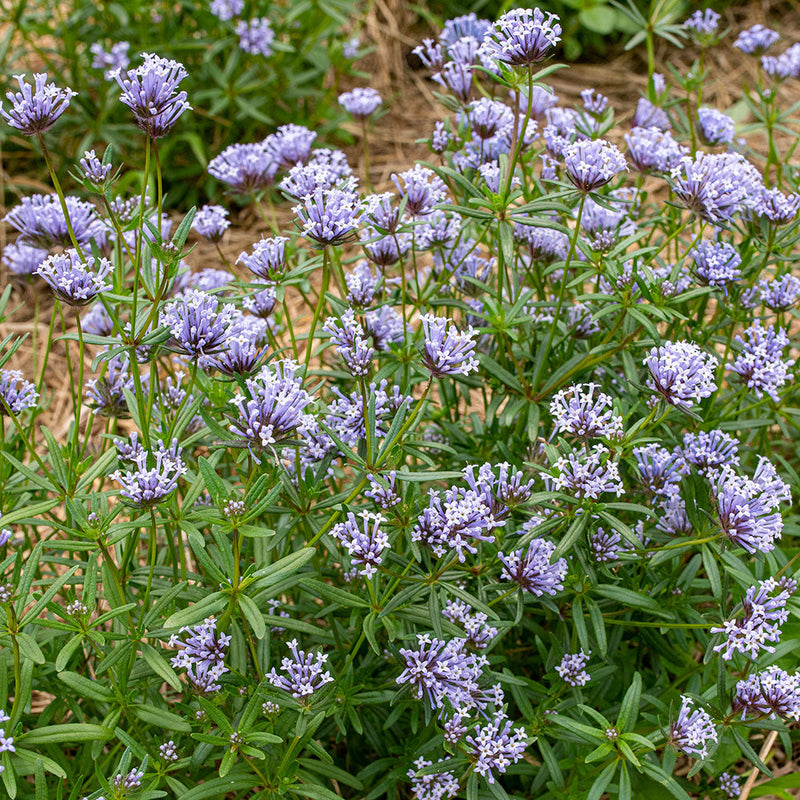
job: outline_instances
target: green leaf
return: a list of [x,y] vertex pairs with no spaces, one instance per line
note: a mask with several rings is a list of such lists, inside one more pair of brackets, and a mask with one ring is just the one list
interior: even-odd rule
[[624,605],[645,610],[659,612],[663,611],[662,606],[654,600],[631,590],[619,586],[607,585],[596,586],[594,591],[598,594],[609,599],[615,600]]
[[632,681],[624,696],[617,720],[617,728],[621,731],[633,730],[638,714],[641,695],[641,676],[639,672],[635,673]]
[[311,578],[304,578],[300,581],[300,585],[317,596],[346,607],[363,608],[369,608],[369,602],[363,598],[356,594],[334,587]]
[[63,683],[83,697],[102,702],[111,702],[115,699],[112,691],[96,681],[91,680],[74,672],[68,671],[62,671],[57,676]]
[[578,16],[581,25],[594,32],[604,36],[613,32],[615,26],[616,16],[613,10],[602,5],[596,5],[588,8],[581,9]]
[[202,620],[220,611],[227,604],[227,598],[220,592],[216,592],[204,598],[200,602],[172,614],[164,623],[164,628],[170,628],[181,627],[193,624]]
[[182,691],[182,686],[180,680],[172,667],[160,653],[152,646],[146,643],[141,643],[141,649],[144,660],[150,666],[154,673],[171,686],[177,691]]
[[45,727],[33,730],[18,737],[17,741],[25,746],[38,745],[48,745],[60,742],[106,741],[113,736],[113,731],[100,725],[85,723],[75,724],[51,724]]
[[149,705],[133,704],[131,707],[135,715],[144,722],[168,730],[173,730],[187,733],[191,732],[191,725],[182,717],[172,712]]
[[238,595],[238,603],[248,624],[249,624],[258,640],[263,639],[266,633],[266,626],[263,614],[252,599],[245,595]]

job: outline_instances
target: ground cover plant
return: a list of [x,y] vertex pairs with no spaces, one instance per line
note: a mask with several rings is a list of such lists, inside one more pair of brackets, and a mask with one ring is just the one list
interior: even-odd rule
[[[163,213],[164,145],[194,111],[183,65],[149,52],[112,76],[143,150],[143,164],[125,164],[100,140],[75,158],[68,185],[53,175],[53,193],[26,196],[4,219],[19,235],[1,254],[15,281],[47,284],[55,300],[36,309],[50,324],[30,363],[18,363],[24,336],[8,334],[0,351],[0,605],[0,763],[4,790],[12,798],[390,798],[741,797],[753,790],[788,797],[796,776],[771,777],[772,749],[792,754],[800,708],[796,575],[798,427],[795,350],[799,219],[796,109],[778,104],[780,86],[800,78],[800,49],[766,27],[726,32],[714,11],[699,11],[677,25],[661,3],[640,24],[651,67],[647,95],[623,110],[587,86],[579,108],[566,107],[548,88],[561,31],[559,19],[535,9],[511,10],[492,22],[469,14],[449,21],[416,51],[439,86],[443,115],[430,135],[430,160],[397,169],[391,192],[373,192],[365,134],[361,175],[315,131],[292,123],[231,145],[212,158],[208,172],[235,200],[262,214],[264,233],[231,264],[219,246],[230,226],[227,202],[190,209],[178,222]],[[75,93],[42,75],[21,76],[0,114],[46,161]],[[741,90],[749,122],[703,104],[705,70],[717,48],[732,46],[758,62],[758,82]],[[63,440],[46,425],[48,363],[66,352],[73,418]],[[693,42],[699,57],[688,73],[655,70],[653,36]],[[384,100],[366,85],[338,98],[367,133]],[[191,270],[191,234],[218,245],[219,259]],[[280,230],[272,198],[276,186],[293,210],[294,225]],[[20,295],[12,282],[1,294],[0,314],[10,316]],[[120,190],[130,169],[143,178],[135,194]]]

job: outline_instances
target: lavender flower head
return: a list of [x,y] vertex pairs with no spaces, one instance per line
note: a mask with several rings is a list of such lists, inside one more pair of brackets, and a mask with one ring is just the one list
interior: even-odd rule
[[599,385],[592,383],[575,385],[559,391],[550,403],[550,412],[554,419],[556,433],[568,433],[586,440],[601,437],[617,438],[622,436],[622,417],[613,413],[612,397],[599,391]]
[[298,643],[295,639],[286,643],[293,656],[281,659],[281,668],[286,675],[279,675],[274,668],[265,676],[270,684],[289,693],[306,704],[315,692],[319,691],[325,684],[333,681],[333,677],[324,667],[328,659],[328,654],[318,652],[313,654],[298,650]]
[[742,262],[741,256],[731,243],[703,240],[690,251],[695,263],[694,274],[700,284],[726,290],[728,284],[741,278],[740,266]]
[[697,10],[684,21],[683,28],[691,33],[696,41],[702,45],[707,45],[712,43],[716,37],[718,31],[721,15],[709,7],[703,10]]
[[317,188],[314,193],[303,198],[301,204],[294,207],[293,211],[297,215],[302,226],[302,234],[323,247],[340,244],[352,240],[356,235],[364,210],[362,202],[353,190],[333,188],[327,191]]
[[434,764],[430,761],[420,756],[414,763],[415,769],[409,769],[407,775],[411,780],[411,788],[417,800],[452,800],[459,792],[459,783],[452,772],[446,771],[417,776],[417,772]]
[[313,403],[313,398],[302,386],[302,379],[296,375],[300,365],[290,359],[263,366],[257,375],[246,380],[247,395],[237,393],[230,402],[238,409],[239,417],[231,419],[229,429],[252,451],[270,448],[297,431],[303,425],[306,408]]
[[365,119],[370,116],[380,107],[382,100],[378,91],[370,87],[364,88],[357,88],[339,95],[338,100],[339,104],[350,114],[357,119]]
[[688,755],[703,759],[708,755],[708,742],[718,742],[718,735],[714,724],[708,713],[703,708],[693,709],[693,700],[686,696],[681,696],[682,704],[677,718],[670,726],[669,735],[670,741],[679,749]]
[[719,777],[719,789],[731,800],[735,800],[740,796],[741,790],[739,783],[739,776],[723,772]]
[[226,230],[230,227],[229,212],[223,207],[219,205],[204,205],[197,212],[192,223],[192,228],[204,237],[213,242],[219,242]]
[[242,302],[243,308],[261,319],[268,319],[271,315],[274,309],[277,298],[275,288],[268,286],[257,292],[251,296],[243,298]]
[[521,759],[527,744],[527,734],[522,727],[514,728],[503,712],[498,712],[484,725],[480,725],[464,740],[474,761],[474,768],[476,773],[486,778],[489,784],[495,784],[494,773],[504,774],[509,765]]
[[556,491],[564,491],[578,498],[598,500],[601,493],[612,492],[619,496],[625,492],[620,477],[618,464],[610,458],[610,451],[602,445],[597,444],[589,450],[571,452],[566,456],[559,457],[553,466],[557,473],[553,476],[553,485]]
[[346,299],[354,306],[360,308],[366,308],[373,302],[380,280],[380,276],[373,273],[368,263],[362,260],[357,263],[350,272],[344,276],[348,291]]
[[442,179],[430,169],[417,164],[411,169],[391,176],[393,181],[401,195],[406,199],[405,211],[413,217],[427,216],[432,213],[435,205],[446,202],[447,194],[447,189]]
[[226,184],[237,194],[247,194],[259,191],[273,184],[279,165],[260,143],[241,144],[237,143],[229,146],[210,161],[208,168],[209,174]]
[[445,317],[437,317],[432,314],[425,314],[420,316],[424,337],[424,348],[423,361],[434,377],[442,377],[448,375],[465,375],[478,370],[478,361],[474,356],[476,344],[474,339],[477,333],[471,326],[465,333],[460,331]]
[[34,275],[41,264],[48,256],[48,251],[27,244],[22,240],[5,245],[2,251],[2,263],[12,275],[22,277]]
[[177,350],[195,359],[218,352],[225,344],[230,326],[234,317],[235,309],[232,304],[222,304],[216,296],[197,289],[188,289],[181,296],[170,302],[164,307],[161,313],[160,323],[170,330]]
[[[204,694],[218,691],[222,688],[218,681],[221,676],[229,671],[224,662],[231,639],[230,635],[217,632],[217,621],[212,616],[197,626],[181,628],[179,634],[172,634],[168,646],[180,648],[180,652],[171,659],[173,667],[186,669],[188,678],[197,691]],[[180,639],[180,634],[188,634],[185,639]]]
[[785,225],[793,221],[800,213],[800,193],[796,192],[787,196],[777,188],[770,189],[764,188],[754,206],[753,211],[759,216],[765,217],[775,226]]
[[264,280],[273,281],[279,280],[283,275],[285,270],[285,245],[289,240],[285,237],[278,236],[270,238],[263,238],[253,246],[252,254],[242,253],[237,259],[236,264],[241,263],[258,277]]
[[113,164],[103,164],[98,158],[94,149],[84,152],[84,156],[80,161],[81,170],[86,178],[93,183],[99,186],[103,184],[113,169]]
[[790,339],[785,331],[771,326],[762,326],[760,321],[756,321],[740,335],[736,336],[735,340],[742,348],[733,362],[726,367],[741,376],[745,383],[759,398],[767,394],[777,403],[781,400],[778,391],[790,380],[789,370],[795,363],[795,359],[784,359],[784,349],[790,346]]
[[468,645],[476,649],[485,649],[497,635],[498,629],[487,624],[488,616],[483,612],[473,612],[470,605],[461,600],[448,600],[441,614],[452,623],[461,625],[464,629]]
[[777,475],[774,465],[764,457],[760,457],[753,478],[739,475],[729,466],[724,466],[714,478],[712,485],[719,522],[722,530],[733,542],[752,554],[757,551],[765,553],[774,549],[776,541],[781,537],[783,522],[779,509],[781,504],[791,500],[790,488]]
[[563,558],[557,559],[555,563],[550,563],[556,548],[554,543],[541,539],[534,539],[529,543],[527,551],[520,549],[506,555],[499,551],[497,556],[502,565],[501,579],[513,581],[522,589],[540,597],[545,594],[553,595],[564,589],[563,582],[568,570],[567,561]]
[[332,343],[336,346],[338,355],[342,358],[347,369],[354,377],[363,378],[367,377],[370,371],[374,354],[374,348],[370,346],[363,327],[356,319],[353,309],[348,309],[339,320],[333,317],[328,318],[323,326],[323,330],[330,334]]
[[621,537],[617,531],[606,532],[602,527],[598,527],[597,531],[590,536],[590,543],[591,549],[595,559],[598,563],[604,563],[618,560]]
[[461,562],[465,561],[467,551],[472,554],[477,553],[476,543],[482,541],[493,541],[492,529],[505,524],[493,515],[490,503],[482,492],[452,487],[445,492],[443,497],[431,489],[429,493],[429,505],[420,514],[412,531],[412,540],[422,542],[431,549],[435,556],[442,557],[447,551],[454,551]]
[[732,701],[732,709],[735,714],[741,712],[742,721],[749,714],[756,717],[773,719],[777,717],[795,720],[800,719],[800,673],[788,673],[776,665],[774,665],[759,673],[751,675],[737,683]]
[[77,307],[86,305],[96,298],[100,292],[110,291],[112,287],[103,280],[114,270],[111,262],[104,258],[96,258],[90,254],[83,260],[74,249],[48,257],[37,269],[36,273],[45,280],[59,299],[66,304]]
[[366,511],[361,511],[358,516],[349,511],[345,522],[339,523],[332,528],[330,535],[341,542],[347,550],[353,564],[361,567],[360,573],[367,578],[373,577],[383,560],[383,552],[389,545],[388,535],[379,528],[386,519],[380,514],[376,514]]
[[[47,195],[35,194],[22,198],[20,203],[7,214],[4,220],[21,234],[17,243],[48,249],[54,246],[69,248],[73,246],[63,209],[56,194]],[[107,228],[98,215],[95,206],[89,202],[68,194],[65,202],[76,240],[81,246],[93,241],[101,248],[105,245],[107,238]]]
[[105,51],[102,45],[98,42],[90,44],[90,51],[93,56],[92,69],[104,69],[104,78],[108,81],[114,80],[114,73],[118,70],[126,70],[130,62],[128,54],[130,47],[130,43],[126,41],[114,42],[108,51]]
[[405,661],[405,668],[395,682],[412,686],[412,695],[419,700],[426,700],[432,709],[443,708],[448,701],[453,708],[467,709],[486,705],[478,682],[487,659],[483,656],[477,656],[466,651],[464,639],[443,640],[424,634],[417,634],[417,649],[400,648],[400,654]]
[[400,503],[402,499],[397,488],[397,475],[395,470],[390,470],[380,482],[374,475],[368,475],[368,480],[370,487],[364,494],[375,502],[382,509],[387,510]]
[[702,106],[698,111],[699,132],[706,143],[711,145],[728,144],[732,143],[735,137],[735,124],[732,118],[716,109]]
[[716,390],[715,367],[715,359],[695,344],[687,341],[668,342],[653,348],[643,362],[650,372],[648,383],[649,388],[658,393],[665,402],[683,408],[689,408],[695,403],[712,394]]
[[239,45],[240,49],[250,54],[268,56],[272,54],[272,44],[276,36],[268,17],[253,18],[249,21],[241,20],[236,23],[235,31],[239,39]]
[[733,466],[739,463],[738,451],[739,441],[725,432],[716,429],[706,432],[690,433],[684,434],[681,454],[686,463],[696,468],[700,474],[709,476],[717,472],[724,466]]
[[497,19],[485,35],[481,48],[489,58],[512,66],[529,67],[546,59],[560,40],[562,29],[555,14],[545,14],[538,8],[510,10]]
[[238,16],[243,12],[245,4],[244,0],[211,0],[209,8],[212,14],[222,21],[229,21]]
[[591,651],[585,653],[582,648],[577,654],[566,654],[562,659],[561,663],[555,668],[560,677],[569,685],[575,687],[583,686],[591,680],[591,675],[584,669],[588,662]]
[[27,409],[36,407],[39,395],[33,383],[24,379],[23,374],[20,370],[13,370],[2,368],[0,372],[0,407],[0,415],[6,415],[9,408],[13,415],[18,415]]
[[624,138],[628,147],[628,157],[636,169],[644,173],[668,173],[680,164],[682,159],[689,154],[688,148],[678,143],[668,131],[662,130],[657,127],[634,127]]
[[671,172],[672,186],[676,196],[686,207],[703,219],[716,224],[730,221],[750,203],[756,201],[763,187],[761,175],[741,154],[731,153],[713,154],[699,151],[694,159],[686,155]]
[[24,75],[14,76],[19,86],[19,92],[9,91],[5,94],[11,105],[10,111],[6,111],[0,102],[0,115],[13,127],[19,130],[26,136],[36,136],[50,129],[61,115],[66,111],[75,92],[68,88],[58,88],[55,83],[47,83],[47,73],[34,73],[33,84],[28,84]]
[[263,144],[264,148],[278,164],[280,169],[288,169],[299,163],[304,163],[309,159],[312,145],[317,136],[316,132],[298,124],[288,124],[279,127],[275,132],[264,139]]
[[722,633],[725,637],[722,642],[713,648],[715,652],[721,653],[724,660],[731,660],[736,651],[754,660],[763,652],[774,653],[775,649],[768,642],[776,643],[780,640],[781,626],[788,620],[789,614],[786,604],[796,588],[796,582],[783,579],[780,582],[770,578],[756,585],[749,587],[742,602],[742,617],[732,617],[723,621],[722,627],[711,627],[711,634]]
[[789,272],[780,277],[770,280],[762,279],[758,284],[762,302],[773,311],[787,311],[795,305],[800,295],[800,279]]
[[179,84],[188,74],[181,63],[146,53],[141,56],[143,60],[142,65],[126,72],[117,69],[113,77],[123,91],[119,99],[133,111],[137,125],[153,139],[165,136],[172,128],[183,113],[191,108],[187,101],[186,91],[178,91]]
[[742,31],[732,45],[749,55],[760,55],[768,49],[780,38],[778,32],[764,26],[760,24],[756,24],[750,28]]
[[175,439],[169,449],[162,442],[158,442],[157,448],[149,452],[140,446],[135,448],[126,459],[132,462],[136,469],[131,472],[124,473],[119,469],[109,476],[122,486],[120,493],[132,506],[140,508],[150,508],[162,502],[177,488],[180,477],[186,473],[187,469],[181,458],[181,450]]
[[564,165],[567,176],[576,188],[585,193],[594,191],[612,180],[615,175],[628,169],[624,156],[616,146],[603,140],[580,140],[566,146],[564,150]]

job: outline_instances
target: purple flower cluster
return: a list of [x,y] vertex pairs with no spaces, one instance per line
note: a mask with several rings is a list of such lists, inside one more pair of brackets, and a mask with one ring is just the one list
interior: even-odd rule
[[236,23],[235,31],[239,39],[239,47],[245,52],[256,55],[268,56],[272,54],[272,45],[275,38],[275,34],[268,17],[253,18],[249,21],[241,20]]
[[735,124],[732,118],[716,109],[702,106],[698,111],[699,132],[706,143],[710,145],[731,144],[735,136]]
[[306,408],[313,403],[313,398],[302,386],[302,379],[296,374],[300,366],[290,359],[261,367],[257,375],[245,381],[246,394],[237,393],[230,402],[239,411],[239,417],[231,419],[229,428],[253,454],[258,459],[257,451],[271,448],[299,430],[304,425]]
[[737,651],[755,661],[762,652],[774,653],[775,649],[768,642],[777,643],[780,639],[782,625],[787,621],[789,614],[786,604],[797,587],[796,581],[784,579],[777,581],[771,577],[756,585],[749,587],[742,602],[742,613],[740,617],[734,617],[724,620],[721,627],[713,627],[710,633],[722,633],[725,637],[722,642],[714,647],[714,651],[721,653],[724,660],[731,660]]
[[[219,691],[222,687],[218,682],[220,677],[229,671],[224,662],[231,639],[230,635],[217,632],[217,621],[211,616],[197,626],[181,628],[179,634],[173,634],[169,641],[169,646],[179,648],[180,652],[171,659],[172,666],[187,670],[187,675],[193,687],[200,693],[204,694]],[[187,634],[184,639],[180,638],[180,634]],[[162,756],[167,757],[162,751]],[[174,746],[171,752],[174,754]]]
[[562,659],[560,663],[555,669],[559,676],[569,685],[575,687],[585,686],[592,678],[585,668],[592,651],[584,652],[582,648],[578,653],[572,654],[566,654]]
[[612,492],[619,496],[625,492],[620,476],[618,463],[611,458],[609,449],[599,444],[590,449],[572,452],[565,456],[560,456],[554,464],[556,473],[553,477],[553,485],[556,491],[563,491],[578,498],[598,500],[602,493]]
[[47,83],[47,73],[33,74],[33,84],[27,83],[22,75],[16,77],[20,90],[16,92],[10,91],[5,95],[11,104],[11,111],[6,111],[0,102],[0,115],[13,127],[21,131],[24,135],[31,136],[39,135],[52,127],[60,116],[66,111],[75,92],[68,88],[61,89],[54,83]]
[[340,320],[332,317],[327,319],[322,329],[330,334],[332,343],[336,346],[338,355],[343,361],[348,371],[355,377],[364,378],[369,375],[375,351],[369,344],[363,327],[356,318],[353,309],[348,309],[342,316]]
[[763,326],[757,321],[734,338],[741,348],[733,363],[728,363],[727,368],[741,376],[747,386],[760,398],[767,393],[776,403],[781,400],[778,392],[790,379],[789,370],[795,363],[794,359],[784,359],[784,350],[791,345],[786,331],[769,326]]
[[328,659],[328,654],[319,652],[313,653],[308,653],[298,649],[298,640],[292,640],[286,643],[291,653],[291,657],[283,657],[281,661],[281,669],[286,675],[281,675],[273,668],[265,677],[272,686],[290,693],[294,697],[304,703],[308,703],[314,694],[324,687],[324,685],[333,681],[333,677],[330,672],[324,669],[326,663]]
[[211,160],[208,166],[209,174],[226,184],[237,194],[248,194],[262,190],[273,184],[279,166],[261,143],[245,144],[238,143],[229,146]]
[[24,379],[23,373],[19,370],[13,370],[2,368],[0,372],[0,416],[8,413],[7,408],[13,415],[18,415],[27,409],[36,407],[39,398],[39,394],[34,384]]
[[620,172],[627,171],[628,167],[623,154],[615,145],[600,139],[595,140],[580,140],[566,146],[563,153],[566,175],[576,188],[585,193],[595,191],[609,182]]
[[396,683],[410,686],[416,699],[427,701],[432,709],[442,709],[447,702],[453,709],[466,710],[485,707],[486,701],[479,683],[487,658],[466,651],[466,639],[454,639],[447,641],[424,634],[417,634],[417,649],[400,648],[399,652],[405,661],[405,668],[396,679]]
[[473,612],[472,607],[468,604],[461,600],[449,600],[442,611],[442,615],[451,622],[459,624],[464,628],[468,645],[476,649],[485,649],[498,634],[498,629],[487,624],[488,616],[483,612]]
[[741,272],[740,268],[742,261],[741,257],[734,246],[730,243],[705,240],[697,244],[690,252],[694,259],[694,274],[700,284],[727,291],[728,284],[741,278]]
[[564,589],[563,582],[568,570],[567,560],[560,558],[552,564],[552,558],[556,545],[543,539],[534,539],[528,546],[527,551],[520,549],[505,555],[499,551],[497,556],[503,566],[500,577],[515,583],[522,589],[540,597],[545,594],[553,595]]
[[388,535],[381,529],[381,524],[385,522],[385,518],[380,514],[376,514],[366,511],[361,511],[358,516],[348,511],[346,521],[339,523],[332,528],[330,535],[341,542],[347,550],[353,564],[361,567],[360,573],[367,578],[372,578],[383,561],[383,552],[389,545]]
[[559,391],[550,403],[550,412],[554,419],[556,433],[566,433],[587,440],[594,438],[605,437],[617,438],[622,436],[622,417],[613,413],[613,402],[610,396],[599,391],[599,385],[592,383],[575,385]]
[[72,306],[83,306],[93,301],[101,292],[110,291],[112,287],[103,280],[113,271],[113,265],[107,259],[90,256],[83,259],[72,249],[63,253],[51,256],[41,263],[35,273],[42,277],[61,301]]
[[138,508],[150,508],[166,500],[177,488],[179,480],[186,472],[187,468],[181,458],[181,449],[175,439],[168,449],[164,443],[159,441],[155,450],[148,451],[133,438],[131,447],[125,453],[124,460],[131,462],[136,468],[131,472],[116,471],[109,476],[121,485],[120,495],[131,505]]
[[338,100],[339,104],[350,114],[357,119],[365,119],[370,116],[380,107],[382,100],[378,91],[370,87],[364,88],[357,88],[339,95]]
[[736,544],[744,548],[748,553],[769,552],[774,549],[776,541],[781,537],[783,522],[779,509],[782,503],[791,501],[789,486],[778,477],[774,466],[765,457],[760,457],[756,470],[752,478],[739,475],[729,466],[725,466],[713,478],[712,484],[718,519],[723,532]]
[[717,387],[715,375],[715,359],[692,342],[684,341],[671,342],[667,341],[661,347],[653,347],[643,362],[651,374],[647,385],[666,402],[681,408],[689,408],[695,403],[713,394]]
[[459,331],[449,318],[436,316],[429,313],[420,316],[424,337],[424,348],[423,361],[434,377],[441,377],[452,375],[465,375],[478,370],[478,362],[474,355],[476,347],[475,337],[478,333],[470,326],[466,332]]
[[234,318],[235,309],[232,304],[222,304],[216,296],[197,289],[187,289],[181,296],[165,305],[161,313],[160,322],[171,331],[174,348],[194,359],[219,352],[228,340],[228,331]]
[[223,207],[219,205],[204,205],[197,212],[192,223],[192,228],[202,236],[213,242],[218,242],[222,237],[225,231],[230,227],[229,212]]
[[763,187],[761,175],[741,154],[731,153],[713,154],[699,151],[695,158],[685,156],[671,171],[673,191],[679,200],[702,219],[715,224],[728,222],[756,201]]
[[529,67],[546,59],[560,40],[562,30],[556,15],[543,13],[539,8],[523,8],[506,12],[493,23],[483,39],[482,50],[490,59],[514,67]]
[[143,65],[126,72],[121,69],[115,71],[113,77],[122,89],[120,100],[132,110],[137,125],[153,139],[165,136],[173,127],[182,114],[187,110],[191,110],[185,91],[178,91],[178,86],[188,73],[181,63],[146,53],[142,55]]
[[[49,250],[53,245],[68,248],[73,246],[66,218],[57,194],[47,195],[35,194],[22,198],[20,204],[11,209],[3,221],[21,233],[17,243]],[[75,237],[79,245],[87,245],[93,241],[102,249],[106,242],[108,233],[105,224],[100,218],[94,205],[90,202],[68,195],[64,200]]]
[[800,719],[800,673],[788,673],[775,664],[762,671],[737,682],[732,702],[733,713],[740,713],[742,721],[749,715],[764,718],[774,718],[779,717],[795,720]]
[[680,750],[688,755],[703,759],[708,755],[709,742],[717,743],[718,739],[717,731],[713,721],[708,713],[703,708],[693,708],[694,701],[686,696],[681,696],[681,707],[677,717],[670,726],[669,735],[670,741]]
[[528,736],[523,727],[515,728],[503,712],[498,712],[484,725],[480,725],[464,739],[470,756],[474,761],[474,768],[476,773],[486,778],[489,784],[495,784],[495,773],[503,774],[512,763],[516,763],[521,759],[528,742]]

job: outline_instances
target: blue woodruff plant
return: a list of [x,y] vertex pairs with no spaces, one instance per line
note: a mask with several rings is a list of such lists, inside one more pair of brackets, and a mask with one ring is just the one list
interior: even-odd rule
[[[562,30],[557,17],[522,8],[491,22],[467,14],[419,47],[448,113],[432,131],[430,161],[398,168],[391,192],[373,193],[366,150],[361,175],[306,127],[292,124],[217,154],[208,173],[263,216],[262,235],[231,264],[221,248],[232,222],[223,204],[192,209],[179,223],[162,210],[171,170],[158,148],[193,112],[182,65],[153,53],[112,74],[144,142],[145,163],[125,166],[111,148],[76,154],[69,195],[56,177],[47,147],[74,93],[40,75],[21,79],[0,114],[39,148],[53,178],[54,193],[26,196],[4,219],[19,236],[1,254],[12,281],[1,297],[6,317],[22,280],[50,299],[36,304],[31,328],[50,323],[27,363],[16,331],[3,340],[0,358],[0,626],[0,765],[4,790],[11,798],[159,798],[467,798],[738,797],[750,774],[769,793],[773,747],[791,753],[800,711],[795,496],[800,462],[795,359],[800,211],[794,155],[800,131],[779,90],[800,77],[800,43],[773,55],[779,35],[761,26],[740,33],[733,43],[758,70],[743,99],[755,123],[746,128],[702,101],[707,61],[726,44],[717,14],[698,11],[669,35],[692,39],[699,58],[688,75],[650,73],[647,92],[620,128],[607,98],[588,87],[578,107],[561,104],[546,82]],[[70,425],[61,439],[46,428],[53,354],[67,358]],[[366,87],[341,95],[342,107],[363,125],[364,144],[383,99]],[[220,256],[191,267],[190,236],[206,238]],[[295,226],[280,230],[274,205],[282,196],[294,205]],[[135,197],[115,188],[134,166],[144,177]],[[257,24],[246,32],[253,47],[266,40]]]

